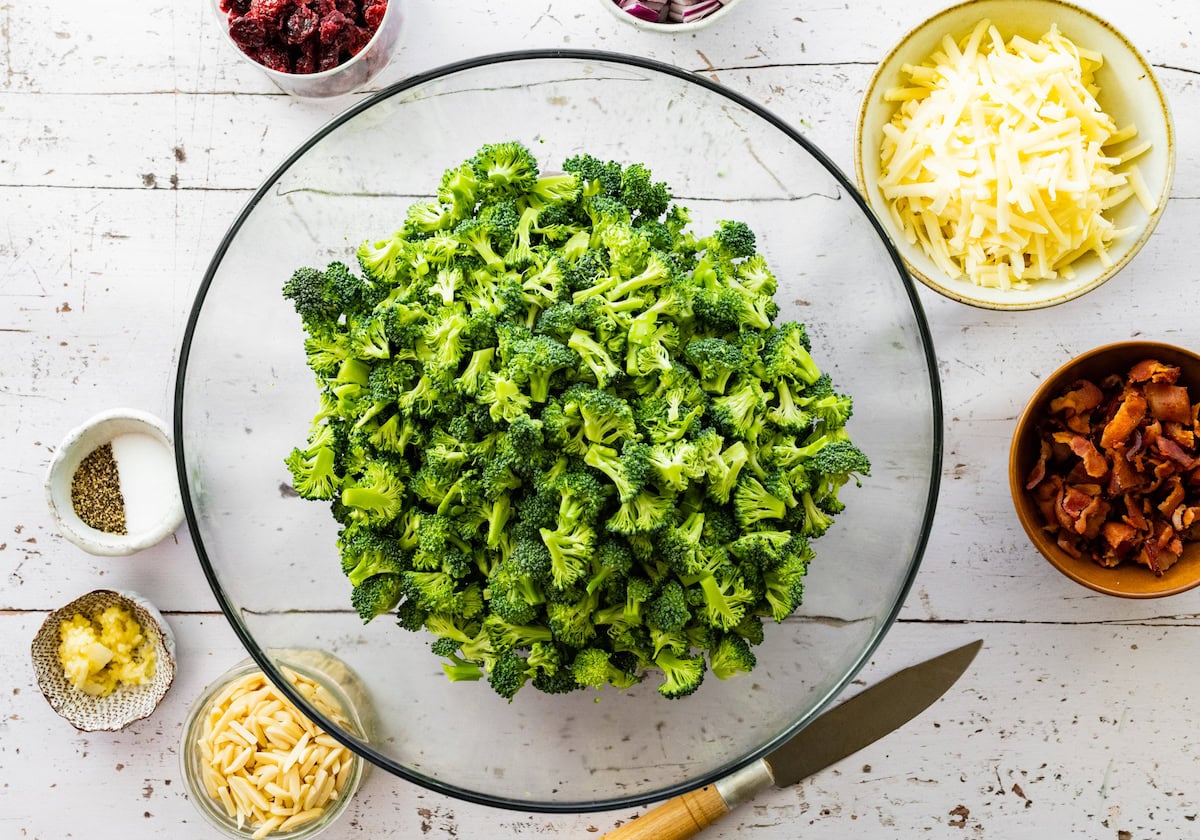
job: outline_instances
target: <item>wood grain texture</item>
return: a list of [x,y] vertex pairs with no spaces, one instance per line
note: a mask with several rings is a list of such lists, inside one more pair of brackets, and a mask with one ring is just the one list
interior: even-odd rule
[[[0,3],[0,470],[0,672],[10,676],[0,691],[0,838],[210,838],[182,789],[176,746],[184,713],[205,684],[244,656],[208,590],[186,532],[132,558],[102,559],[83,554],[53,532],[40,483],[57,441],[70,427],[99,410],[126,404],[169,417],[179,342],[195,290],[222,234],[262,178],[310,133],[370,91],[328,102],[299,102],[282,95],[220,40],[205,1],[111,0],[102,5],[66,0],[59,3]],[[1191,738],[1200,677],[1186,665],[1200,640],[1200,591],[1152,602],[1115,601],[1084,590],[1049,568],[1028,546],[1011,509],[1004,472],[1011,424],[1039,380],[1071,355],[1101,343],[1137,336],[1197,345],[1196,231],[1200,229],[1200,22],[1193,0],[1076,0],[1120,28],[1153,64],[1173,110],[1179,153],[1172,201],[1148,246],[1117,278],[1082,299],[1042,312],[1000,313],[971,309],[918,289],[934,337],[945,402],[945,462],[938,513],[922,568],[897,623],[859,676],[864,686],[936,652],[982,636],[986,648],[953,691],[901,731],[790,789],[767,791],[705,831],[712,839],[907,840],[913,837],[1151,840],[1194,836],[1200,803],[1194,784],[1200,760]],[[690,35],[664,36],[624,26],[591,1],[468,2],[406,4],[404,42],[376,87],[454,60],[507,49],[573,47],[637,53],[693,70],[754,98],[804,133],[849,172],[854,120],[871,69],[903,32],[949,0],[804,4],[747,0],[719,26]],[[178,681],[154,716],[120,733],[81,735],[52,713],[34,685],[27,645],[47,611],[99,586],[138,589],[167,612],[180,646]],[[495,839],[600,837],[648,808],[575,815],[546,815],[468,805],[374,772],[331,837]]]

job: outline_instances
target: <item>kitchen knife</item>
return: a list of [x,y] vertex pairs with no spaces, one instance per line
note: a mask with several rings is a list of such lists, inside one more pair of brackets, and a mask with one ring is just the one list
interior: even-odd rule
[[914,718],[945,693],[967,669],[983,643],[979,640],[895,673],[821,715],[769,755],[712,784],[674,798],[609,833],[600,840],[680,840],[693,836],[769,786],[787,787],[869,745]]

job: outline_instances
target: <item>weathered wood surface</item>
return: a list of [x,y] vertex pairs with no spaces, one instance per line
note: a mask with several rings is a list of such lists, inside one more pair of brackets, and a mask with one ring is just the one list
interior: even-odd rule
[[[205,2],[67,1],[0,4],[0,417],[0,640],[0,838],[208,837],[179,780],[177,741],[185,709],[205,684],[244,655],[207,589],[186,534],[129,559],[100,559],[82,553],[53,532],[40,481],[62,433],[97,410],[126,404],[168,416],[183,323],[209,257],[229,223],[263,176],[315,129],[363,94],[328,102],[300,102],[281,95],[222,43]],[[1085,298],[1044,312],[1003,314],[970,309],[920,290],[935,340],[946,405],[945,472],[934,533],[903,615],[859,680],[866,684],[933,653],[982,636],[986,648],[959,687],[906,729],[792,789],[769,792],[709,830],[712,838],[993,837],[1181,838],[1195,834],[1200,768],[1192,740],[1200,677],[1187,663],[1200,638],[1200,592],[1152,602],[1115,601],[1079,588],[1043,564],[1028,546],[1012,513],[1004,474],[1011,423],[1040,378],[1073,354],[1099,343],[1138,335],[1196,346],[1195,233],[1200,227],[1200,100],[1196,7],[1193,0],[1080,0],[1129,36],[1155,67],[1172,105],[1177,131],[1177,171],[1171,203],[1146,249],[1115,280]],[[815,4],[748,0],[722,24],[690,36],[642,33],[613,19],[595,2],[409,3],[402,47],[376,87],[453,60],[527,46],[593,48],[647,55],[708,75],[759,101],[803,131],[847,171],[859,98],[873,67],[905,29],[945,5],[939,0]],[[180,678],[155,716],[118,735],[79,735],[51,712],[33,684],[27,645],[47,611],[100,585],[139,589],[167,612],[180,644]],[[448,799],[375,772],[331,837],[596,837],[637,811],[558,816],[496,811]]]

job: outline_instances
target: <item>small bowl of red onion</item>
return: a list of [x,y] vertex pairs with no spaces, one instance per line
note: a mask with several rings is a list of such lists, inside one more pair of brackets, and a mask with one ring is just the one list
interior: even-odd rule
[[678,34],[697,30],[720,20],[742,0],[600,0],[618,19],[645,30]]
[[394,51],[400,26],[400,0],[209,0],[225,39],[241,57],[258,67],[284,92],[299,97],[332,97],[349,93],[363,86],[387,66]]

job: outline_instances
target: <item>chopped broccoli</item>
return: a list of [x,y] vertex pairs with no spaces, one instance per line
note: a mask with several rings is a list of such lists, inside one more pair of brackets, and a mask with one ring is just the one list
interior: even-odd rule
[[690,215],[643,164],[604,161],[582,153],[563,162],[561,174],[542,174],[532,152],[515,140],[489,144],[445,172],[432,197],[411,204],[392,233],[360,242],[351,261],[295,270],[281,285],[304,329],[303,359],[315,377],[314,415],[306,439],[282,456],[298,495],[326,503],[339,528],[337,547],[355,611],[366,621],[390,612],[405,630],[426,633],[450,681],[481,680],[510,702],[526,687],[549,693],[634,684],[655,668],[663,673],[657,689],[668,698],[688,696],[711,670],[720,679],[752,670],[766,617],[780,622],[800,606],[814,542],[844,508],[843,487],[868,475],[871,466],[846,429],[854,404],[818,366],[807,328],[795,322],[775,323],[777,281],[746,222],[720,220],[706,236],[692,232]]

